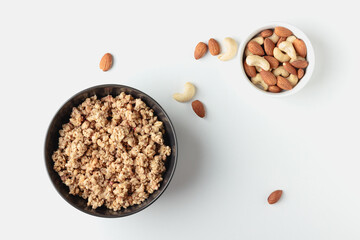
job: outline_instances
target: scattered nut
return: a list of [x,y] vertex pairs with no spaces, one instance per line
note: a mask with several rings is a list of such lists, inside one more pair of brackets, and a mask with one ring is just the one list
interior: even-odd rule
[[268,61],[264,60],[266,59],[264,58],[256,55],[246,56],[246,63],[250,66],[257,66],[262,68],[263,70],[268,71],[270,69],[270,65]]
[[177,93],[173,94],[173,97],[176,101],[181,102],[186,102],[191,100],[195,94],[196,93],[196,89],[194,85],[189,82],[186,82],[184,86],[185,88],[183,93]]
[[268,199],[267,199],[269,204],[273,204],[277,202],[278,202],[282,195],[283,191],[281,190],[277,190],[273,192],[269,195]]
[[211,38],[210,40],[209,38],[208,45],[209,51],[211,55],[215,56],[219,54],[220,52],[220,46],[219,44],[215,39]]
[[206,53],[208,48],[206,44],[202,42],[200,42],[196,45],[195,49],[194,54],[195,59],[197,60],[203,57]]
[[200,118],[204,118],[205,116],[205,109],[201,101],[197,100],[196,100],[192,102],[192,106],[193,110]]
[[266,90],[264,91],[268,90],[268,85],[265,83],[260,74],[257,74],[255,77],[251,78],[251,82],[255,85],[257,86],[263,90]]
[[287,62],[291,59],[288,55],[283,53],[279,48],[275,47],[273,51],[273,54],[275,58],[279,61],[283,63],[283,62]]
[[99,65],[100,69],[104,71],[108,71],[112,66],[113,58],[111,54],[110,53],[106,53],[102,58]]
[[226,37],[223,42],[225,46],[226,50],[226,52],[218,56],[218,59],[222,61],[226,61],[231,59],[235,57],[237,52],[238,46],[238,45],[235,40],[229,37]]

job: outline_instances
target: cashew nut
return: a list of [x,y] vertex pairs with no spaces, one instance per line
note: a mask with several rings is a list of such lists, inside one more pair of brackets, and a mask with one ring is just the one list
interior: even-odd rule
[[297,57],[295,49],[292,44],[293,43],[286,41],[284,41],[280,43],[278,47],[281,50],[287,53],[288,56],[292,59],[296,58]]
[[266,91],[268,89],[268,85],[264,82],[260,74],[257,74],[255,77],[251,78],[251,82],[255,85],[259,87],[260,85],[262,89]]
[[273,40],[274,45],[275,44],[278,42],[279,38],[280,37],[276,35],[275,32],[271,35],[273,36],[268,37],[272,42]]
[[257,55],[246,56],[246,63],[250,66],[257,66],[261,68],[266,71],[268,71],[270,69],[270,65],[268,61],[263,57],[261,57]]
[[260,45],[263,45],[264,43],[264,38],[260,36],[258,37],[257,37],[251,40],[251,41],[255,41],[256,42]]
[[287,77],[289,76],[289,72],[287,72],[283,66],[279,66],[279,67],[273,70],[273,74],[276,76],[280,76],[280,75],[286,78]]
[[277,47],[275,47],[273,51],[273,54],[276,59],[281,62],[286,62],[290,60],[290,57],[286,54],[285,54]]
[[177,93],[173,94],[173,97],[176,101],[181,102],[186,102],[191,100],[195,94],[196,92],[195,86],[189,82],[186,82],[184,86],[185,88],[184,92],[182,93]]
[[218,59],[222,61],[226,61],[231,59],[235,57],[237,52],[238,46],[238,45],[235,40],[229,37],[226,37],[223,42],[225,46],[226,50],[226,52],[218,56]]
[[291,63],[295,61],[302,60],[306,60],[306,59],[298,55],[296,58],[290,60],[290,64]]
[[257,66],[255,66],[257,72],[259,72],[263,69],[261,67]]
[[298,83],[298,77],[296,75],[290,74],[289,78],[288,76],[287,79],[291,84],[293,87]]
[[286,41],[293,43],[294,40],[297,39],[294,35],[290,35],[292,36],[287,37]]
[[245,53],[246,58],[247,56],[254,55],[254,54],[250,52],[250,51],[246,46]]

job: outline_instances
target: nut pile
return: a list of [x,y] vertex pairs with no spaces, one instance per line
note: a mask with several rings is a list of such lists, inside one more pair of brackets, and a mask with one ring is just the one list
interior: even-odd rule
[[[184,88],[185,86],[185,89],[183,93],[177,93],[173,94],[173,97],[176,101],[184,103],[189,101],[195,96],[196,90],[195,86],[191,83],[190,82],[186,82]],[[204,118],[205,116],[205,110],[204,106],[202,102],[198,100],[196,100],[192,102],[192,106],[193,110],[200,118]]]
[[225,52],[220,54],[221,50],[219,43],[213,38],[209,39],[208,44],[207,46],[205,42],[199,42],[196,46],[194,52],[194,58],[197,60],[203,57],[207,52],[208,49],[210,53],[210,54],[214,56],[218,56],[218,59],[222,61],[227,61],[232,59],[236,56],[238,48],[238,45],[235,40],[229,37],[226,37],[223,41],[224,47],[225,45],[226,50]]
[[252,83],[261,89],[269,92],[278,93],[284,90],[289,90],[293,89],[304,75],[308,62],[306,59],[307,49],[303,40],[299,39],[288,29],[284,27],[275,27],[275,29],[268,29],[263,31],[257,36],[249,41],[245,50],[243,62],[245,72],[250,79]]

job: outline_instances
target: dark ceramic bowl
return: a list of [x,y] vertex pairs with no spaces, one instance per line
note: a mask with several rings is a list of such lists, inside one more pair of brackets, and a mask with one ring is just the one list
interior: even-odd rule
[[[161,106],[156,101],[146,94],[136,89],[127,86],[110,84],[112,85],[101,85],[92,87],[84,90],[71,97],[58,111],[52,120],[48,129],[45,142],[45,162],[48,174],[54,186],[60,195],[69,203],[76,208],[88,214],[100,217],[113,218],[127,216],[139,212],[147,207],[157,200],[167,187],[175,171],[177,160],[177,141],[174,128],[168,116]],[[114,97],[123,92],[127,94],[131,94],[135,98],[141,98],[149,107],[153,109],[155,114],[164,124],[165,131],[164,140],[166,145],[170,146],[172,150],[171,154],[166,161],[166,170],[163,176],[163,180],[160,185],[160,188],[152,194],[145,201],[140,204],[116,211],[111,210],[103,206],[97,209],[93,209],[87,205],[87,200],[80,197],[69,194],[69,189],[61,180],[58,174],[53,168],[52,153],[58,149],[59,130],[62,128],[62,124],[68,123],[72,109],[83,102],[87,98],[96,95],[100,98],[111,94]]]

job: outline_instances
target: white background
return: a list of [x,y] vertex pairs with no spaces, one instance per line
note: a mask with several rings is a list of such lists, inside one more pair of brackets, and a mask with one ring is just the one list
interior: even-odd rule
[[[335,4],[327,1],[235,1],[10,1],[0,0],[0,26],[1,172],[0,176],[1,192],[1,239],[244,239],[360,239],[359,108],[360,97],[359,60],[359,13],[354,1],[339,1]],[[163,195],[150,207],[133,216],[117,219],[103,219],[84,214],[71,206],[60,197],[53,187],[45,170],[43,148],[47,127],[56,111],[69,97],[86,88],[105,83],[125,84],[142,90],[157,100],[170,115],[178,135],[179,147],[178,165],[173,180]],[[208,54],[197,62],[192,56],[195,45],[212,37],[220,41],[225,37],[233,37],[240,43],[254,28],[271,21],[283,21],[295,25],[306,33],[312,42],[315,50],[316,64],[313,77],[305,88],[295,95],[283,98],[271,98],[252,91],[241,76],[238,57],[230,62],[222,62]],[[196,99],[203,101],[207,110],[207,117],[201,120],[192,111],[190,103],[182,104],[173,100],[170,95],[181,90],[187,80],[197,85]],[[97,65],[106,51],[114,55],[114,67],[104,74]],[[268,205],[266,200],[269,193],[277,189],[284,189],[283,198],[275,205]]]

